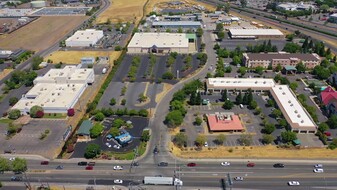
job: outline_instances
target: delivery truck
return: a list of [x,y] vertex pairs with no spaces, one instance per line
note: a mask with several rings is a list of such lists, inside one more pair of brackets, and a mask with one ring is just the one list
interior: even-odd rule
[[180,180],[176,178],[170,177],[144,177],[144,179],[143,183],[146,185],[167,185],[182,186],[183,184],[184,183]]

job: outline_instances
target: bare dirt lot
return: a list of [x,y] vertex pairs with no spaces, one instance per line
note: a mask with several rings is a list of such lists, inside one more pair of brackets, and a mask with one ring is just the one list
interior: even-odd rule
[[10,34],[0,36],[0,47],[4,49],[13,49],[22,48],[35,51],[39,51],[47,48],[55,43],[59,40],[70,31],[80,24],[85,20],[86,16],[62,16],[58,17],[42,17],[19,29]]
[[76,64],[80,63],[80,59],[83,57],[101,57],[99,56],[105,57],[109,56],[110,63],[113,63],[113,60],[117,59],[119,56],[121,52],[115,51],[58,51],[51,53],[49,56],[45,57],[45,61],[49,59],[53,61],[53,63],[57,63],[61,62],[67,64]]
[[109,18],[112,23],[122,22],[128,22],[126,21],[132,22],[136,21],[137,22],[140,20],[143,14],[143,7],[146,1],[147,0],[113,0],[115,1],[111,1],[111,3],[110,7],[101,14],[99,16],[96,21],[98,22],[96,23],[106,23]]

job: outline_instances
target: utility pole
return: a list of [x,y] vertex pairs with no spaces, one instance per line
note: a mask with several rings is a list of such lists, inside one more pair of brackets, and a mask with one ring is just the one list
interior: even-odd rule
[[130,174],[134,163],[135,158],[138,156],[138,146],[136,146],[136,148],[134,150],[134,156],[130,166],[129,172]]

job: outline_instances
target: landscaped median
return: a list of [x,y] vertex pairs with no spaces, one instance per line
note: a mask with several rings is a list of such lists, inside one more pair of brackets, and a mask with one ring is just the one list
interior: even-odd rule
[[273,158],[296,159],[337,159],[337,149],[332,150],[325,148],[302,148],[300,149],[295,147],[293,148],[282,148],[275,146],[271,145],[255,147],[249,146],[221,147],[207,148],[203,146],[201,150],[195,147],[190,147],[181,149],[175,146],[171,142],[170,146],[170,150],[175,156],[186,159],[190,159],[193,158],[197,159],[214,158],[249,158],[253,159],[260,158]]

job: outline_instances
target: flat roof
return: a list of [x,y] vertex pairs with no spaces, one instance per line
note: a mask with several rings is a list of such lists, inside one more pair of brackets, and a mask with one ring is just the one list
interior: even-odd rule
[[135,33],[128,46],[129,47],[140,47],[149,48],[153,46],[162,47],[188,47],[188,38],[186,34],[182,33]]
[[259,88],[271,88],[276,85],[273,79],[261,78],[209,78],[207,81],[207,85],[209,85],[213,88]]
[[276,29],[229,29],[229,33],[230,31],[231,35],[240,36],[246,36],[246,35],[251,36],[255,36],[264,35],[262,36],[271,35],[278,35],[283,36],[283,34],[280,30]]
[[85,29],[87,30],[80,30],[76,31],[73,35],[66,40],[67,42],[72,41],[89,41],[87,42],[97,41],[101,38],[103,37],[103,31],[101,30],[89,29]]
[[156,22],[154,22],[153,21],[152,26],[197,26],[201,27],[201,23],[198,21],[160,21]]
[[17,109],[22,110],[26,108],[29,110],[32,106],[38,105],[44,108],[67,108],[72,106],[74,100],[84,88],[85,88],[86,84],[54,84],[50,83],[47,85],[44,83],[38,83],[29,91],[25,95],[25,97],[31,97],[29,98],[22,98],[14,105],[12,109]]
[[273,97],[281,104],[278,106],[282,107],[283,113],[288,116],[292,124],[296,124],[300,127],[316,128],[315,124],[311,118],[298,101],[296,97],[292,92],[287,85],[279,85],[275,83],[273,79],[257,78],[208,78],[206,83],[208,88],[221,89],[236,89],[234,88],[241,89],[263,89],[270,90]]
[[251,60],[264,60],[283,59],[299,59],[303,61],[320,61],[320,57],[316,54],[314,53],[310,54],[298,53],[289,53],[278,52],[274,53],[244,53],[243,55],[248,57]]
[[302,106],[298,101],[295,95],[292,93],[287,85],[276,85],[276,86],[272,88],[272,90],[278,100],[283,108],[285,112],[288,116],[292,123],[298,124],[298,126],[303,127],[315,127],[315,125]]
[[229,131],[240,130],[244,130],[244,128],[238,116],[231,113],[222,112],[220,113],[218,112],[214,114],[207,114],[207,120],[211,131]]

